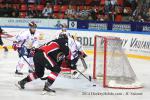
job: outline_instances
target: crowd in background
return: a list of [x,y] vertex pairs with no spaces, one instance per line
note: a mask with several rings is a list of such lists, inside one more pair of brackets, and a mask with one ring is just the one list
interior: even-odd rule
[[75,20],[73,19],[83,20],[87,20],[106,21],[113,21],[120,22],[124,21],[141,22],[150,22],[150,0],[0,0],[0,17],[4,17],[21,18],[41,18],[60,19],[70,19]]

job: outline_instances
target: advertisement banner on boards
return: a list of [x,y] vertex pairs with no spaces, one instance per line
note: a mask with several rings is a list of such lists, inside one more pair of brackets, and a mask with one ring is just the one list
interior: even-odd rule
[[77,29],[77,21],[69,21],[69,28],[73,29]]
[[20,26],[27,27],[29,22],[34,21],[37,25],[39,27],[54,28],[59,28],[61,24],[64,24],[64,22],[67,26],[68,24],[66,19],[60,19],[62,20],[58,19],[43,19],[37,18],[39,19],[33,18],[34,19],[24,18],[0,18],[1,21],[0,26],[16,26],[14,27]]

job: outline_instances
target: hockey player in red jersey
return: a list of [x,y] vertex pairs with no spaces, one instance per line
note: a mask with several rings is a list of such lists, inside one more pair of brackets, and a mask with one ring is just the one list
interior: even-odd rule
[[[46,80],[44,88],[43,90],[47,92],[55,92],[55,90],[52,90],[50,87],[53,83],[57,77],[58,75],[61,70],[61,68],[60,67],[62,62],[69,54],[68,40],[67,36],[63,35],[65,36],[51,41],[44,45],[39,48],[40,49],[35,50],[35,54],[33,58],[35,67],[35,72],[31,73],[26,77],[20,81],[18,82],[17,86],[22,89],[26,88],[25,87],[25,84],[32,81],[32,80],[43,77],[45,68],[51,71],[49,75],[48,77],[47,75],[47,82]],[[73,70],[74,69],[77,69],[73,67],[75,66],[71,66]]]

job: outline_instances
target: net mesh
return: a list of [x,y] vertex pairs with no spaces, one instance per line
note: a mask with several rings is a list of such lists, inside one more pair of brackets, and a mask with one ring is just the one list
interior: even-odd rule
[[98,79],[100,78],[98,77],[103,77],[103,82],[104,80],[103,86],[105,87],[128,88],[138,88],[142,86],[138,84],[140,83],[137,83],[137,79],[135,74],[129,62],[129,61],[122,48],[122,43],[121,39],[114,37],[104,37],[96,36],[95,39],[95,48],[94,53],[95,51],[94,58],[95,56],[94,64],[95,70],[93,74],[95,74],[94,77]]

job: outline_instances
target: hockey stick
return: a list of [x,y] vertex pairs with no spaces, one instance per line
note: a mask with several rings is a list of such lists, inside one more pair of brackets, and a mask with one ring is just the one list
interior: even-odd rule
[[88,77],[90,78],[87,77],[81,72],[77,69],[75,70],[78,72],[85,78],[89,81],[91,82],[91,76]]
[[87,69],[87,65],[83,57],[79,56],[81,57],[79,57],[82,63],[85,70]]
[[23,55],[18,51],[19,54],[24,60],[32,69],[34,72],[34,70],[31,65]]
[[92,86],[96,86],[96,83],[92,81],[92,80],[91,76],[88,77],[90,78],[87,77],[81,72],[77,69],[75,70],[78,72],[91,83],[92,82]]

